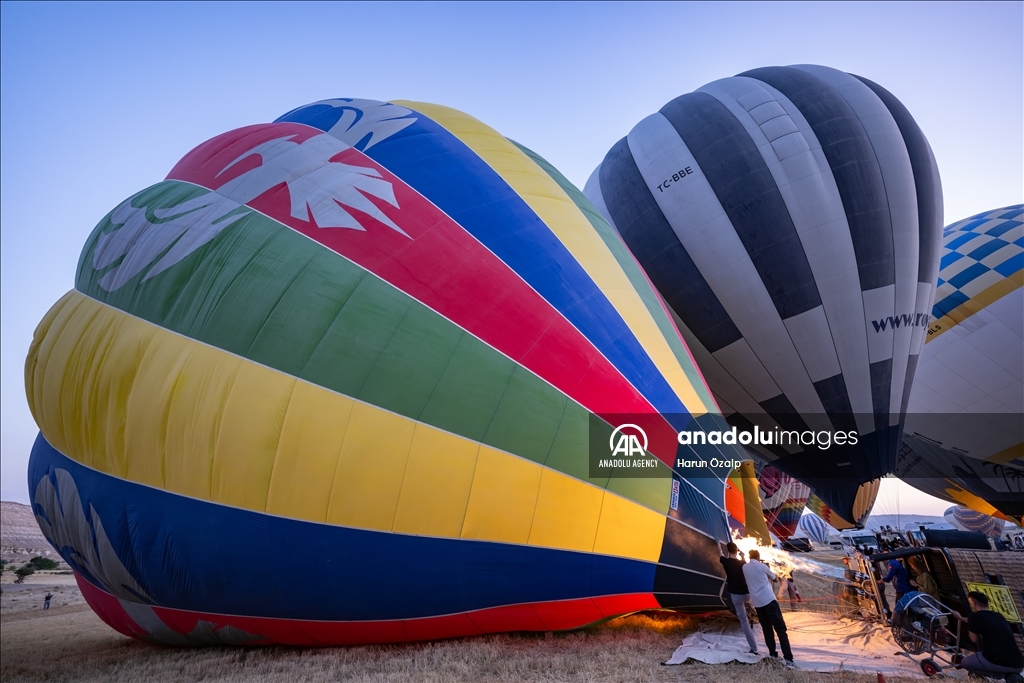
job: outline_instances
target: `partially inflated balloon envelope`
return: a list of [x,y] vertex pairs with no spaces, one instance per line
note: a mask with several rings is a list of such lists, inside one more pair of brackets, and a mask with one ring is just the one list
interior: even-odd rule
[[[861,485],[857,491],[857,497],[854,502],[853,515],[847,515],[857,519],[864,520],[869,515],[874,504],[874,499],[879,497],[879,490],[882,486],[882,479],[877,479]],[[849,522],[829,505],[820,499],[813,491],[807,500],[807,509],[823,519],[826,523],[839,529],[853,528],[855,525]]]
[[976,511],[962,506],[954,506],[947,509],[944,514],[944,519],[958,530],[979,532],[989,537],[1000,537],[1005,529],[1005,521]]
[[[830,525],[839,530],[854,528],[856,526],[848,521],[812,491],[806,502],[806,508]],[[852,517],[859,520],[864,520],[869,515],[881,486],[881,478],[864,484],[859,488]]]
[[[227,132],[191,150],[161,182],[125,200],[95,227],[82,252],[74,289],[57,302],[38,326],[26,365],[27,396],[40,430],[27,473],[35,514],[48,539],[74,569],[87,601],[108,624],[128,635],[165,644],[242,643],[335,644],[426,639],[500,631],[567,629],[650,607],[705,609],[723,606],[718,543],[727,539],[722,474],[689,482],[673,474],[677,428],[720,416],[668,315],[620,240],[584,197],[545,161],[462,113],[436,105],[340,99],[300,107],[274,122]],[[648,460],[643,478],[592,476],[589,446],[595,428],[607,442],[614,429],[599,415],[645,415]],[[742,457],[723,445],[718,456]]]
[[766,465],[761,468],[757,478],[759,484],[763,515],[769,529],[779,540],[786,540],[795,534],[799,522],[810,495],[809,487],[792,477],[783,473],[772,465]]
[[1024,206],[1015,205],[989,211],[957,222],[944,228],[942,257],[931,324],[908,409],[904,445],[896,472],[907,482],[931,494],[988,515],[997,514],[1020,522],[1024,515],[1024,287]]
[[763,511],[763,504],[759,491],[759,483],[754,463],[748,459],[729,474],[725,493],[726,507],[729,523],[735,534],[742,536],[757,538],[762,545],[771,545],[769,531]]
[[[848,525],[861,522],[873,504],[872,489],[858,487],[894,470],[905,410],[932,303],[942,221],[941,189],[937,168],[927,141],[908,111],[891,93],[867,79],[820,66],[758,68],[676,98],[638,124],[608,152],[584,191],[614,225],[671,309],[698,364],[730,422],[740,428],[768,434],[755,449],[778,468],[808,484]],[[825,431],[845,433],[841,443],[806,436]],[[799,445],[775,430],[800,434]],[[845,437],[857,431],[857,444]]]

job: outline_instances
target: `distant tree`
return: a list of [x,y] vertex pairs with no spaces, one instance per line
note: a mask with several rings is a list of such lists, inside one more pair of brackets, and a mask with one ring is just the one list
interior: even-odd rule
[[30,564],[26,564],[21,567],[15,570],[15,573],[18,578],[15,581],[15,583],[22,583],[26,577],[30,575],[35,573],[35,568]]
[[28,563],[37,570],[53,570],[59,568],[59,563],[50,559],[39,556],[35,556]]

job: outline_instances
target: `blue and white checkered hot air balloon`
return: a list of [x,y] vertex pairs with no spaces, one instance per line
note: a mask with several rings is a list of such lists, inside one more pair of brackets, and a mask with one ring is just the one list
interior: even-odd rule
[[896,473],[908,483],[935,496],[989,515],[996,514],[1019,521],[1024,514],[1024,373],[1024,205],[1014,205],[975,215],[944,228],[943,247],[931,323],[908,407],[904,443]]

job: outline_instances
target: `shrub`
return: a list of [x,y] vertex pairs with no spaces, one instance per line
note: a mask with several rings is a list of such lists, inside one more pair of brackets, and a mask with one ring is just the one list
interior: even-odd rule
[[50,559],[39,556],[35,556],[28,563],[37,570],[51,570],[59,568],[59,563]]
[[15,570],[15,573],[18,578],[15,582],[20,583],[28,576],[35,573],[35,568],[29,563]]

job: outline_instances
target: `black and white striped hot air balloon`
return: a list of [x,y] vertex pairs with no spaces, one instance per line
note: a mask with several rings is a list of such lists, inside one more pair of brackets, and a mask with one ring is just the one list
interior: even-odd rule
[[856,525],[868,514],[878,485],[860,486],[894,470],[906,407],[933,300],[942,225],[942,197],[938,169],[926,138],[905,107],[888,91],[866,79],[822,66],[804,65],[755,69],[676,98],[638,124],[610,150],[588,182],[585,193],[611,221],[667,303],[721,407],[735,426],[765,430],[857,430],[857,444],[758,446],[759,454],[809,485],[841,517]]

